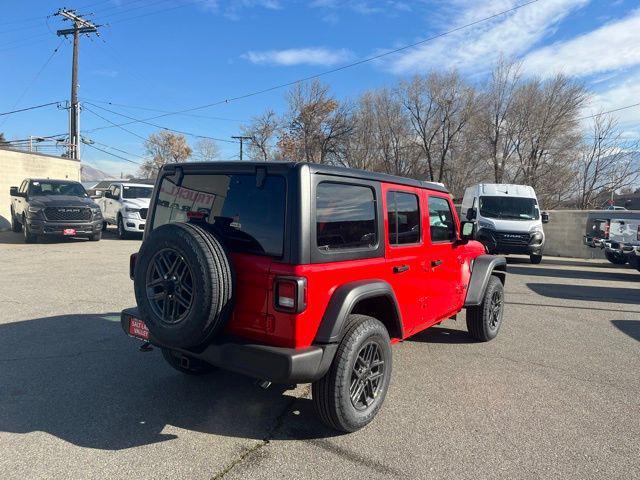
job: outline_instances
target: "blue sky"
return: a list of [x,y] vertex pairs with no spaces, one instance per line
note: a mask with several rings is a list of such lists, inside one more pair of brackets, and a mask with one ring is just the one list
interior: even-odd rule
[[[315,0],[311,1],[259,0],[80,0],[63,3],[103,25],[100,38],[82,38],[80,57],[80,98],[129,117],[146,118],[162,113],[133,107],[173,111],[210,103],[304,77],[409,44],[511,8],[526,0]],[[640,102],[640,0],[539,0],[512,13],[384,58],[323,77],[339,98],[355,98],[368,88],[390,85],[402,78],[434,69],[456,68],[472,82],[481,81],[499,54],[523,58],[525,74],[547,76],[560,71],[584,81],[594,93],[585,115]],[[0,112],[69,98],[71,45],[55,36],[55,30],[66,25],[57,17],[46,18],[62,4],[47,0],[9,1],[0,20]],[[193,112],[197,116],[173,115],[151,121],[171,128],[224,139],[239,133],[239,126],[268,107],[282,112],[284,89]],[[0,130],[10,139],[58,134],[67,131],[66,111],[53,106],[0,118]],[[139,123],[126,126],[134,135],[115,127],[84,133],[93,140],[138,155],[145,154],[141,138],[158,129]],[[133,173],[137,166],[85,147],[82,160],[111,173]],[[97,114],[115,123],[127,122],[125,118],[88,104],[81,121],[82,131],[111,125]],[[619,112],[620,123],[629,139],[640,139],[640,107]],[[237,158],[236,144],[218,143],[225,157]]]

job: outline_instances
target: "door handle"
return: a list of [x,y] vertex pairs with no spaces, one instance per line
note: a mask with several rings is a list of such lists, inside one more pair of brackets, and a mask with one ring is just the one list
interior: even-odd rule
[[443,263],[442,260],[434,260],[432,261],[431,262],[431,267],[434,268],[439,266]]
[[409,265],[400,265],[398,266],[394,266],[393,268],[393,272],[396,273],[401,273],[409,270],[410,269]]

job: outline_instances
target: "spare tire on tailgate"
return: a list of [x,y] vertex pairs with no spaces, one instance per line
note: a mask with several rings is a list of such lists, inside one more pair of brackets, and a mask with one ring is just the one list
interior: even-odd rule
[[166,346],[184,348],[196,346],[204,343],[223,328],[231,312],[234,289],[233,274],[228,254],[214,234],[195,224],[173,223],[155,228],[143,243],[137,258],[134,278],[135,294],[139,310],[153,337]]

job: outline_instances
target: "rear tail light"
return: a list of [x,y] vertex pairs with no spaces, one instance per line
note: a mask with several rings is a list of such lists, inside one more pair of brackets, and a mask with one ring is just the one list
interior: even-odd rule
[[610,224],[611,223],[607,222],[604,229],[604,238],[607,239],[609,238],[610,228]]
[[300,313],[306,309],[306,278],[298,277],[276,277],[274,284],[274,308],[279,311],[291,313]]
[[137,259],[138,253],[134,253],[130,255],[129,269],[129,273],[130,277],[133,281],[134,278],[135,272],[135,267]]

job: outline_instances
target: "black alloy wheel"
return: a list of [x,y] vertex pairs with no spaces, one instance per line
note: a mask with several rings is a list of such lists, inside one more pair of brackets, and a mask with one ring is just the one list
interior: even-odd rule
[[384,362],[382,353],[379,346],[376,342],[369,342],[361,348],[356,359],[352,370],[350,386],[350,396],[352,405],[359,411],[365,410],[374,402],[382,387],[384,372]]
[[491,300],[490,307],[490,311],[489,328],[493,331],[498,329],[500,325],[502,319],[503,307],[503,295],[501,290],[495,290],[492,295]]
[[157,252],[149,264],[146,279],[146,290],[149,303],[155,314],[160,318],[163,323],[171,325],[181,322],[189,313],[193,302],[193,277],[190,267],[182,256],[172,248],[166,248]]

